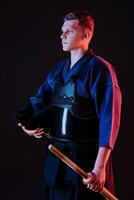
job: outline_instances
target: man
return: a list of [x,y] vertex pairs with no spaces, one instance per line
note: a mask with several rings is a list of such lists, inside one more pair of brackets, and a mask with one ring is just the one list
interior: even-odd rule
[[[87,172],[92,172],[92,178],[83,179],[83,184],[79,176],[48,151],[45,156],[44,169],[44,195],[43,200],[63,200],[67,199],[71,200],[88,199],[103,199],[99,193],[102,189],[104,185],[113,192],[113,178],[110,154],[114,146],[117,137],[120,121],[121,99],[121,95],[115,72],[111,64],[106,61],[102,58],[94,54],[89,47],[94,31],[94,22],[92,16],[86,11],[74,11],[76,12],[69,13],[65,16],[61,36],[63,51],[70,51],[70,58],[62,61],[58,64],[56,66],[49,75],[45,83],[43,83],[35,97],[30,98],[28,105],[24,107],[18,112],[19,126],[29,135],[37,138],[41,138],[46,130],[47,129],[51,130],[49,137],[51,137],[50,142],[53,144]],[[30,131],[30,126],[32,127]]]

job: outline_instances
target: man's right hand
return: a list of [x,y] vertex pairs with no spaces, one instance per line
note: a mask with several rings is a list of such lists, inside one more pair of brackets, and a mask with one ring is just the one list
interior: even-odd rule
[[24,132],[30,136],[34,136],[36,138],[42,138],[42,136],[44,133],[44,128],[38,128],[34,130],[29,130],[24,127],[26,126],[24,126],[20,123],[18,123],[18,126],[22,128]]

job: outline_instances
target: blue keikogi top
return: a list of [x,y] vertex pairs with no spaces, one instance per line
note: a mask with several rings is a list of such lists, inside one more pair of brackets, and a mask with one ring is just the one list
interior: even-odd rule
[[[96,114],[99,120],[99,146],[106,146],[112,149],[115,143],[117,136],[120,122],[121,104],[121,94],[119,86],[116,78],[116,74],[111,64],[106,61],[102,58],[96,55],[91,55],[90,53],[86,53],[81,59],[77,61],[71,69],[69,69],[70,60],[66,59],[57,64],[55,68],[50,72],[46,81],[42,84],[37,93],[37,97],[42,99],[46,106],[50,104],[50,98],[53,88],[56,76],[60,74],[65,82],[72,76],[78,76],[77,80],[77,95],[81,96],[87,99],[91,96],[94,102]],[[34,107],[34,102],[33,105]]]

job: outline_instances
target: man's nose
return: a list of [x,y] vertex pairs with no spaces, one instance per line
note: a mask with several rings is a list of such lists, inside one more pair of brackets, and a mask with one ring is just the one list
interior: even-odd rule
[[66,37],[65,33],[62,33],[60,37],[61,39],[65,39]]

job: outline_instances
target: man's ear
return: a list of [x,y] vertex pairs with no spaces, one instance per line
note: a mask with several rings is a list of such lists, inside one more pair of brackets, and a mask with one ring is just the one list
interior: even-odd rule
[[84,40],[87,36],[85,33],[82,35],[82,39]]
[[90,37],[90,35],[89,31],[85,31],[82,36],[82,38],[83,40]]

